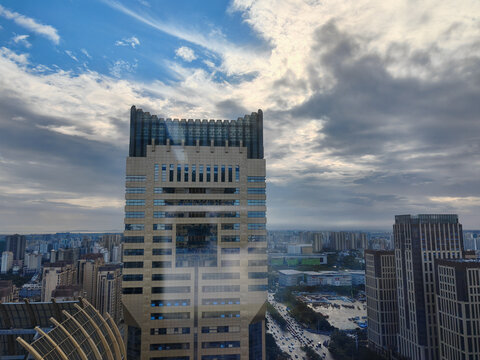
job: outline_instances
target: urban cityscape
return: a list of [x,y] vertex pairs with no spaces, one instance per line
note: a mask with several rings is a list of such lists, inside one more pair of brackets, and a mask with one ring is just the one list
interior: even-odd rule
[[0,238],[0,360],[41,359],[66,360],[480,360],[480,165],[478,108],[480,51],[477,42],[479,4],[462,0],[453,14],[451,4],[426,5],[386,4],[367,0],[354,4],[327,1],[221,0],[206,3],[103,0],[86,2],[51,0],[52,11],[32,0],[0,5]]

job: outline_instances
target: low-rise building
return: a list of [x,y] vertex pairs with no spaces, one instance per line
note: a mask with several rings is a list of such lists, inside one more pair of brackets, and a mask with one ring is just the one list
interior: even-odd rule
[[295,286],[299,284],[299,282],[303,280],[303,272],[295,270],[290,270],[286,269],[288,270],[279,270],[279,285],[282,286]]

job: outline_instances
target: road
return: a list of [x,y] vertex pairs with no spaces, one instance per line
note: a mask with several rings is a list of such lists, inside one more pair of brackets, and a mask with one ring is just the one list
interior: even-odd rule
[[[320,334],[312,333],[303,328],[296,320],[289,315],[286,309],[286,306],[275,301],[273,297],[273,293],[268,293],[268,300],[279,312],[287,322],[287,331],[282,331],[276,322],[271,317],[267,315],[269,324],[269,327],[267,331],[273,335],[279,347],[284,351],[290,355],[292,359],[306,359],[306,353],[300,349],[305,345],[309,346],[313,349],[326,360],[333,360],[333,358],[326,347],[322,345],[324,342],[329,340],[329,336]],[[317,346],[320,341],[321,346]]]

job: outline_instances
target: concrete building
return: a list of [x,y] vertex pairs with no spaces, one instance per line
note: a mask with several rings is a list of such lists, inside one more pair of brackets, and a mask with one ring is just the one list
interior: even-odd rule
[[397,289],[396,277],[395,256],[394,251],[379,251],[365,250],[366,271],[365,288],[367,300],[368,332],[368,341],[369,347],[377,352],[386,356],[390,355],[396,351],[398,326]]
[[338,251],[349,250],[362,250],[368,248],[368,244],[367,237],[365,233],[351,232],[330,232],[329,237],[329,247],[334,250]]
[[93,306],[97,307],[97,301],[96,297],[97,293],[97,285],[99,268],[105,264],[104,258],[103,254],[93,254],[92,253],[83,255],[81,259],[76,262],[76,271],[77,277],[76,284],[81,285],[85,293],[85,297]]
[[13,288],[13,284],[11,280],[0,280],[0,303],[13,301],[14,293]]
[[287,253],[290,255],[301,255],[312,254],[313,250],[312,245],[310,244],[296,244],[292,245],[288,245],[287,248]]
[[265,359],[265,339],[264,328],[266,292],[267,288],[265,162],[263,158],[263,116],[261,111],[232,121],[182,120],[161,119],[131,107],[130,148],[126,169],[126,198],[123,252],[123,298],[125,320],[127,327],[127,347],[129,359],[175,358],[190,359]]
[[12,235],[7,235],[6,238],[6,246],[5,250],[13,253],[13,260],[23,260],[25,255],[26,243],[26,237],[23,235],[16,234]]
[[448,260],[438,260],[434,263],[436,268],[435,275],[437,283],[436,290],[437,318],[440,354],[440,359],[447,360],[478,359],[480,355],[480,266],[480,260],[458,259]]
[[37,253],[27,253],[25,256],[25,264],[24,264],[26,272],[37,272],[41,271],[42,263],[42,255]]
[[400,355],[415,360],[435,360],[440,358],[435,295],[435,283],[434,260],[451,258],[462,258],[463,247],[462,226],[458,221],[458,215],[445,215],[429,214],[427,215],[401,215],[395,217],[395,223],[393,227],[394,237],[397,283],[399,322],[398,351]]
[[103,315],[109,314],[117,324],[123,319],[123,312],[121,299],[122,285],[122,265],[120,264],[115,265],[110,264],[108,265],[104,265],[99,267],[97,275],[96,290],[96,294],[95,298],[96,304],[96,309]]
[[305,271],[305,281],[306,285],[311,286],[323,285],[336,286],[352,286],[352,278],[351,274],[347,272],[333,271],[322,271],[318,272],[312,271]]
[[304,273],[300,271],[286,269],[288,270],[280,270],[278,271],[279,275],[279,285],[282,286],[295,286],[299,284],[304,278]]
[[50,263],[45,265],[43,269],[42,276],[42,301],[47,302],[51,301],[53,297],[52,294],[55,289],[60,285],[74,285],[76,282],[76,271],[75,267],[71,264],[63,262],[59,262],[55,263]]
[[57,301],[72,301],[78,299],[79,297],[83,297],[84,293],[83,288],[79,285],[58,285],[52,293],[52,298],[54,298],[56,302]]
[[346,270],[345,272],[351,275],[352,286],[365,285],[365,271],[363,270]]
[[6,273],[11,270],[13,266],[13,262],[14,256],[12,252],[8,251],[4,251],[2,254],[1,261],[1,267],[0,272],[2,273]]
[[313,232],[312,239],[313,251],[314,253],[318,253],[322,252],[326,244],[325,234],[319,232],[315,232],[314,234]]

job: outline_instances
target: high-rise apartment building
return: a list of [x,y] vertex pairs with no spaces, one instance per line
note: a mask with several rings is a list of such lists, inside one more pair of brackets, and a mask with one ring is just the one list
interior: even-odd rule
[[99,268],[105,264],[103,255],[90,253],[83,255],[81,259],[76,262],[76,275],[77,277],[76,284],[80,284],[85,292],[85,297],[93,306],[97,307],[97,301],[96,297],[97,293],[98,285],[97,285]]
[[480,261],[470,259],[436,260],[436,279],[437,283],[436,290],[437,296],[436,300],[438,317],[437,321],[438,325],[440,360],[462,360],[479,359],[480,350]]
[[396,349],[398,326],[397,291],[395,260],[394,251],[381,251],[365,250],[365,257],[366,270],[365,275],[365,288],[367,300],[368,328],[368,335],[369,347],[379,353],[386,355],[392,354]]
[[14,254],[10,251],[4,251],[3,253],[2,251],[1,262],[1,273],[6,273],[12,269],[13,263]]
[[76,282],[76,268],[72,264],[61,262],[51,263],[44,266],[42,274],[42,291],[41,295],[42,301],[46,302],[51,301],[53,292],[57,286],[62,285],[74,285]]
[[398,353],[402,356],[414,360],[435,360],[440,358],[439,349],[440,345],[438,337],[437,318],[435,295],[435,273],[434,262],[438,259],[450,259],[461,258],[463,254],[463,246],[462,225],[458,222],[458,215],[404,215],[396,216],[393,228],[394,237],[398,300],[399,322]]
[[131,112],[130,149],[126,170],[126,198],[123,255],[123,292],[124,314],[127,327],[127,351],[130,359],[150,359],[171,358],[186,360],[243,359],[265,359],[264,321],[267,284],[265,164],[263,157],[263,116],[261,111],[232,121],[160,119],[132,106]]
[[122,281],[121,283],[122,269],[121,264],[107,264],[99,267],[97,275],[96,290],[96,295],[95,299],[96,303],[96,308],[102,315],[109,314],[118,325],[123,318],[123,313],[121,299]]
[[26,238],[24,235],[14,234],[15,235],[10,235],[6,236],[6,249],[4,250],[12,252],[14,257],[13,260],[23,260],[25,256],[26,244]]

